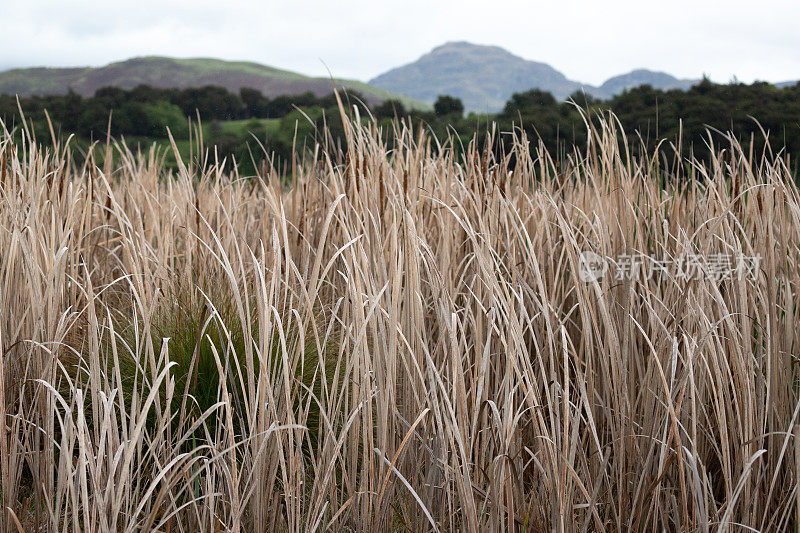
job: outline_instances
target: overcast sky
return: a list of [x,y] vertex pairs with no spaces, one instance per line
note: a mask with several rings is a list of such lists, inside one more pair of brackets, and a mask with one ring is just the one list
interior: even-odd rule
[[97,65],[141,55],[202,56],[255,61],[307,74],[326,75],[326,65],[335,76],[366,80],[392,67],[412,61],[435,46],[453,40],[499,45],[524,58],[547,62],[574,80],[597,84],[612,76],[640,67],[666,71],[681,77],[696,78],[706,73],[713,81],[726,82],[734,77],[747,82],[759,79],[773,82],[800,79],[800,3],[796,0],[668,0],[659,2],[624,0],[561,0],[543,3],[512,0],[400,0],[392,3],[375,0],[310,0],[258,2],[253,0],[138,0],[131,2],[76,0],[0,0],[0,67]]

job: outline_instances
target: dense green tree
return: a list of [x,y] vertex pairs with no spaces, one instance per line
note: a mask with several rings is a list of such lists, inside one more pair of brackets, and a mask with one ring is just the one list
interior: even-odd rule
[[310,106],[315,106],[318,102],[317,97],[311,92],[307,92],[300,95],[285,95],[276,97],[269,102],[267,117],[272,118],[278,118],[283,117],[290,113],[295,107]]
[[244,111],[244,105],[239,95],[231,93],[222,87],[210,85],[202,87],[184,89],[171,101],[182,109],[184,115],[194,117],[197,112],[202,118],[208,120],[216,119],[221,120],[231,120],[241,118]]
[[443,117],[447,116],[448,117],[452,116],[461,117],[464,112],[464,107],[463,103],[460,99],[447,95],[440,95],[434,104],[434,112],[436,116]]
[[245,87],[240,88],[240,97],[245,109],[245,118],[257,117],[258,118],[264,118],[268,116],[269,106],[269,99],[264,94],[257,90]]
[[406,116],[407,112],[403,104],[398,100],[386,100],[373,108],[373,114],[376,119],[383,119],[387,118],[391,119],[395,117],[401,117]]

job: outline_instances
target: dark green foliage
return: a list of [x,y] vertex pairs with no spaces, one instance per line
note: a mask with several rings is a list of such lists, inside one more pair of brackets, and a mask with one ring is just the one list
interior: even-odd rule
[[240,97],[244,107],[244,112],[247,117],[267,117],[269,106],[269,99],[260,92],[254,89],[244,87],[240,89]]
[[461,100],[447,95],[440,95],[434,104],[434,114],[440,117],[455,117],[460,118],[464,112],[464,106]]
[[279,96],[269,102],[266,115],[267,118],[277,118],[284,117],[293,110],[295,106],[313,106],[317,104],[317,97],[310,91],[300,95],[291,95]]
[[[769,133],[773,149],[785,148],[795,159],[800,153],[800,85],[778,88],[766,83],[718,85],[706,79],[687,91],[675,90],[665,91],[645,85],[628,90],[604,102],[579,90],[566,101],[558,101],[549,93],[535,89],[513,94],[500,114],[463,117],[464,107],[459,99],[444,95],[438,97],[433,112],[409,111],[398,101],[388,100],[372,108],[373,116],[386,125],[396,117],[409,117],[422,123],[439,138],[453,133],[464,146],[475,137],[481,145],[487,137],[487,124],[496,121],[500,133],[522,128],[528,135],[533,149],[539,140],[557,157],[586,146],[587,136],[585,115],[595,120],[608,110],[613,111],[626,132],[639,132],[647,150],[652,150],[664,139],[676,144],[680,135],[682,155],[693,153],[701,159],[707,157],[708,129],[731,132],[746,144],[754,140],[753,148],[759,152],[765,145],[761,129]],[[311,92],[269,99],[255,89],[242,89],[238,95],[214,86],[185,89],[167,89],[139,86],[129,90],[107,87],[99,89],[93,98],[84,98],[73,92],[59,96],[23,98],[20,103],[27,119],[38,132],[47,132],[46,108],[58,134],[75,134],[81,139],[104,139],[112,116],[110,134],[148,142],[165,138],[168,127],[176,139],[188,139],[188,119],[198,116],[204,121],[226,121],[234,119],[281,119],[278,127],[268,133],[263,122],[253,122],[235,132],[225,127],[210,131],[205,140],[207,145],[216,145],[218,155],[238,164],[244,174],[256,173],[265,157],[274,156],[279,164],[288,164],[294,146],[303,148],[321,140],[320,128],[327,126],[335,143],[343,138],[336,97],[332,94],[320,98]],[[16,98],[4,94],[0,99],[0,117],[10,126],[20,123]],[[363,106],[364,97],[352,91],[340,93],[348,112],[355,105]],[[640,149],[638,137],[628,138],[634,151]],[[384,135],[392,135],[392,128],[386,126]],[[714,142],[727,142],[717,135]]]
[[384,118],[392,119],[396,117],[402,117],[406,115],[407,111],[401,102],[397,100],[387,100],[373,108],[373,114],[376,119],[386,119]]
[[224,87],[210,86],[185,89],[179,92],[173,102],[180,107],[186,116],[194,116],[196,112],[200,113],[202,118],[208,119],[231,120],[243,117],[244,106],[239,96],[229,92]]

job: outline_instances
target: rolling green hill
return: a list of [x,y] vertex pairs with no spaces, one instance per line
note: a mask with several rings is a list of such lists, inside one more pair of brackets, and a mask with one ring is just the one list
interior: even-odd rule
[[[65,68],[25,68],[8,70],[0,73],[0,94],[17,94],[21,96],[56,94],[64,94],[70,89],[83,96],[91,96],[99,87],[112,86],[129,89],[141,84],[164,88],[180,88],[219,85],[237,93],[242,86],[260,90],[268,97],[291,94],[299,94],[310,91],[319,96],[331,93],[335,82],[328,78],[312,77],[251,62],[231,61],[208,58],[179,59],[153,56],[135,58],[99,67]],[[431,107],[417,100],[355,80],[336,80],[336,86],[353,89],[364,95],[370,103],[377,103],[387,99],[398,99],[409,107],[425,109]]]

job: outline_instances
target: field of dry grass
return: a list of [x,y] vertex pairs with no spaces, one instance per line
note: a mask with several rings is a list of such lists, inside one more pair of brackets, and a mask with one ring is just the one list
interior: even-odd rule
[[[783,158],[749,153],[734,141],[716,146],[714,161],[675,164],[667,155],[630,156],[610,119],[594,131],[584,152],[556,164],[544,151],[528,151],[529,139],[505,137],[507,157],[494,157],[470,146],[463,157],[399,123],[396,142],[386,147],[374,126],[351,123],[348,144],[340,151],[323,147],[297,161],[289,183],[268,168],[256,179],[223,174],[210,159],[194,158],[169,176],[155,152],[134,154],[123,146],[98,146],[85,163],[75,163],[64,144],[43,149],[5,133],[0,138],[0,458],[2,531],[475,531],[738,531],[796,529],[800,510],[800,424],[798,301],[800,286],[800,196]],[[689,255],[740,254],[763,258],[753,277],[686,279],[668,270],[651,277],[581,279],[578,261],[585,250],[607,258],[638,254],[673,260]],[[663,177],[667,158],[679,172]]]

